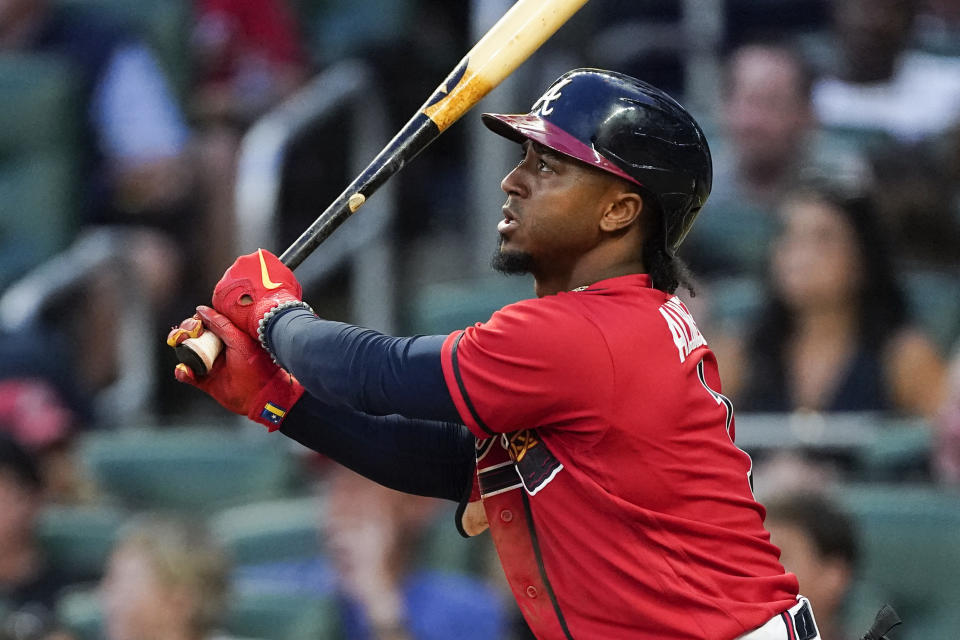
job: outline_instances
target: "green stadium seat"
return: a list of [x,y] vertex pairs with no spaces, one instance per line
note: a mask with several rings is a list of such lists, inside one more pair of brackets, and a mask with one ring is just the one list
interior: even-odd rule
[[266,640],[339,640],[343,637],[340,630],[339,613],[336,602],[329,598],[321,598],[300,594],[248,591],[234,595],[229,604],[225,629],[230,633],[245,637]]
[[[373,45],[382,44],[398,39],[399,34],[409,33],[409,22],[415,10],[415,3],[409,0],[354,0],[348,4],[334,0],[294,0],[293,4],[299,15],[313,58],[321,65],[327,65],[338,60],[364,53],[365,49]],[[377,20],[370,20],[368,16],[376,16]]]
[[824,136],[832,139],[835,143],[843,145],[849,148],[857,148],[864,152],[868,152],[875,149],[889,147],[895,140],[888,131],[866,127],[829,126],[823,128]]
[[930,462],[934,431],[930,424],[922,418],[905,418],[899,419],[889,418],[884,421],[882,429],[878,431],[878,437],[864,445],[857,453],[860,476],[863,480],[876,481],[902,482],[909,479],[926,480],[930,475]]
[[960,624],[960,581],[960,547],[957,542],[960,529],[960,494],[928,486],[900,485],[850,485],[838,488],[836,496],[858,524],[861,556],[857,572],[858,580],[848,605],[849,629],[866,629],[883,602],[891,603],[904,621],[903,629],[896,634],[898,640],[928,640],[934,638],[955,638]]
[[266,434],[222,428],[181,426],[168,428],[130,428],[117,431],[91,433],[80,443],[81,459],[99,488],[122,504],[134,509],[194,511],[207,513],[228,506],[290,494],[294,464],[284,439],[268,438]]
[[[222,627],[227,632],[235,636],[265,640],[337,640],[341,639],[338,611],[333,600],[294,594],[248,591],[229,597]],[[57,614],[59,622],[80,640],[102,640],[104,636],[102,605],[95,588],[70,590],[58,601]]]
[[720,278],[711,281],[706,285],[712,325],[733,332],[755,325],[765,302],[765,288],[763,283],[754,277],[745,275]]
[[948,353],[960,335],[960,274],[929,269],[906,269],[902,272],[903,284],[910,310],[921,326],[942,350],[943,353]]
[[66,247],[76,230],[76,198],[79,188],[78,170],[80,159],[79,121],[80,113],[74,78],[66,61],[51,56],[9,53],[1,53],[0,58],[0,118],[6,125],[0,129],[0,266],[0,289],[27,270]]
[[319,529],[322,507],[317,497],[265,501],[224,509],[210,518],[210,527],[217,539],[230,551],[234,565],[253,565],[317,557],[322,551]]
[[44,509],[39,520],[37,533],[48,560],[72,582],[96,580],[102,575],[107,560],[125,518],[124,512],[109,506],[86,505],[82,506],[51,506]]
[[68,631],[79,640],[101,640],[105,637],[100,600],[96,588],[78,588],[69,590],[61,596],[57,603],[56,614],[59,623]]
[[492,313],[508,304],[533,297],[533,286],[530,279],[495,275],[466,280],[431,284],[421,288],[414,296],[409,307],[409,317],[406,321],[410,333],[433,334],[444,334],[488,320]]
[[712,284],[723,277],[760,279],[766,273],[771,242],[779,230],[779,220],[773,212],[748,203],[737,197],[725,197],[721,193],[717,200],[708,203],[692,228],[680,251],[680,255],[693,265],[696,271]]
[[427,530],[421,540],[417,552],[417,564],[419,568],[449,573],[472,574],[478,575],[484,573],[487,561],[492,557],[492,539],[488,536],[471,539],[463,538],[455,527],[455,508],[444,509]]

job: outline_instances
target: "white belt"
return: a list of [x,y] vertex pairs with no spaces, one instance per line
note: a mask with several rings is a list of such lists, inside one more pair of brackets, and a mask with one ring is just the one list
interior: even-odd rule
[[821,640],[809,601],[804,596],[798,596],[798,602],[788,610],[774,616],[763,625],[736,638],[736,640]]

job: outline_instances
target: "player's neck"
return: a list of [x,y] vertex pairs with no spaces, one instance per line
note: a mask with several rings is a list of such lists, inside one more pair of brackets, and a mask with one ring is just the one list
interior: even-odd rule
[[555,294],[564,291],[570,291],[582,287],[591,285],[601,280],[645,272],[641,260],[632,260],[606,264],[593,264],[581,262],[565,273],[545,274],[535,274],[535,290],[537,297]]

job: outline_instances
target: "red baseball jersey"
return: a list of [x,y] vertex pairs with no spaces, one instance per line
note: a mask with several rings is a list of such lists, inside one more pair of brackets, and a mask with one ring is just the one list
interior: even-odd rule
[[477,481],[490,528],[510,586],[537,638],[731,640],[796,604],[798,588],[795,576],[785,572],[763,526],[764,510],[751,495],[749,456],[735,446],[732,405],[721,393],[716,361],[688,310],[677,297],[651,288],[648,275],[637,274],[600,281],[589,288],[516,303],[494,314],[489,321],[448,336],[442,354],[445,380],[462,418],[478,439]]

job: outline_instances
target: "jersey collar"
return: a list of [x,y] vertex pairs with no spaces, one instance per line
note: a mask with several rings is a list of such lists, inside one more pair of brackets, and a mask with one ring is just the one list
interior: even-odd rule
[[638,273],[604,279],[589,285],[571,290],[571,292],[589,292],[623,288],[628,287],[652,288],[652,280],[648,274]]

